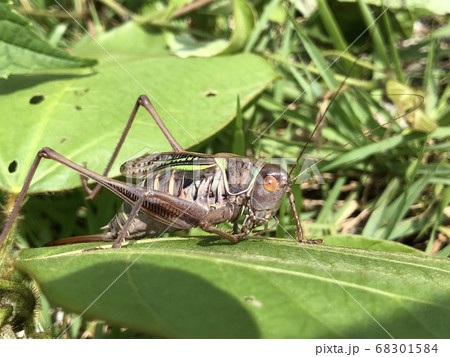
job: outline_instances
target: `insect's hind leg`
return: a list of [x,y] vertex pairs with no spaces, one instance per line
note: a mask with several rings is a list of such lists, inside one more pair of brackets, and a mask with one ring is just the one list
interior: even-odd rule
[[34,175],[42,157],[39,152],[36,156],[29,170],[24,183],[15,203],[12,211],[6,223],[0,236],[0,248],[8,235],[12,227],[21,207]]
[[37,154],[29,170],[24,183],[10,215],[0,236],[0,248],[8,235],[18,214],[34,175],[42,158],[53,160],[83,175],[91,178],[104,185],[113,192],[125,199],[128,197],[122,193],[127,190],[127,194],[139,198],[134,204],[136,204],[145,197],[142,193],[143,188],[132,187],[122,182],[111,179],[108,178],[86,169],[79,165],[71,161],[48,147],[43,147]]
[[[103,176],[107,176],[113,165],[133,123],[140,106],[144,107],[154,120],[167,139],[174,151],[182,151],[183,149],[169,131],[158,114],[152,103],[146,95],[140,95],[137,100],[132,111],[120,138],[106,167],[103,173]],[[83,187],[88,195],[85,199],[93,199],[98,193],[102,186],[98,182],[92,190],[88,186],[87,177],[80,174]],[[86,168],[86,163],[84,165]]]

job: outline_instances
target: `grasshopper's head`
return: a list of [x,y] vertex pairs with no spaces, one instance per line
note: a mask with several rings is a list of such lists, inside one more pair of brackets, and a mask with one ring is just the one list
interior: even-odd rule
[[252,191],[250,199],[250,206],[254,213],[257,219],[269,219],[273,217],[280,207],[284,194],[289,190],[289,177],[286,171],[276,165],[269,164],[265,164],[259,172]]

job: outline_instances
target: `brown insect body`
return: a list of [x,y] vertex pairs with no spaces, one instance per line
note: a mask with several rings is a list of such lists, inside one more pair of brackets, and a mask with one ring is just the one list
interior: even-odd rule
[[[242,214],[247,214],[239,232],[235,224],[234,234],[248,234],[254,227],[267,223],[278,210],[284,195],[288,189],[288,176],[285,170],[277,166],[263,163],[259,160],[230,154],[222,154],[210,155],[187,152],[168,152],[148,155],[127,162],[121,166],[121,172],[124,177],[139,180],[136,184],[151,190],[164,192],[172,196],[191,203],[193,207],[197,208],[199,216],[204,216],[215,211],[230,213],[223,219],[235,223]],[[155,207],[152,214],[138,213],[128,231],[128,237],[136,239],[184,229],[188,229],[199,224],[180,220],[175,220],[164,207]],[[114,239],[126,223],[132,207],[129,203],[124,203],[114,218],[110,221],[107,235],[108,239]]]
[[[167,129],[149,100],[145,95],[141,95],[137,101],[114,152],[102,176],[71,161],[49,148],[44,148],[39,151],[29,171],[12,212],[0,237],[0,246],[6,238],[18,213],[34,174],[42,158],[54,160],[80,173],[83,185],[89,194],[88,198],[94,197],[102,186],[110,190],[125,201],[118,213],[109,223],[109,232],[103,235],[89,236],[60,241],[64,243],[95,240],[114,240],[113,247],[120,247],[125,239],[159,235],[166,232],[197,227],[227,239],[232,243],[238,242],[251,232],[254,227],[264,224],[267,231],[269,220],[274,217],[280,206],[285,193],[289,193],[289,199],[294,215],[299,242],[318,243],[322,241],[304,239],[293,196],[289,185],[291,181],[286,171],[276,165],[268,164],[256,159],[225,153],[213,155],[185,152]],[[123,143],[140,106],[144,107],[154,119],[175,151],[142,156],[124,163],[121,168],[121,173],[133,182],[123,182],[106,177]],[[218,223],[233,222],[233,233],[217,228]],[[87,178],[97,181],[97,186],[91,191],[87,185]],[[241,225],[237,220],[244,214]]]

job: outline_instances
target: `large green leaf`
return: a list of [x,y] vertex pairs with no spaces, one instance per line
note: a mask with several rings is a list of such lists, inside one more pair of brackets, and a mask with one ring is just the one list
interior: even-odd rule
[[[247,103],[262,91],[276,76],[272,68],[264,59],[254,55],[242,55],[204,59],[181,59],[173,57],[160,57],[146,58],[140,53],[134,57],[120,57],[120,63],[128,72],[121,69],[116,62],[109,58],[103,58],[95,71],[86,70],[65,74],[50,74],[28,77],[19,76],[0,82],[0,106],[2,110],[0,152],[0,187],[11,192],[18,192],[34,157],[41,147],[49,146],[79,164],[86,162],[90,169],[99,172],[103,170],[118,140],[138,95],[146,92],[154,96],[170,115],[154,103],[163,120],[175,138],[186,148],[212,135],[229,123],[235,114],[237,95],[243,104]],[[166,151],[171,149],[167,141],[148,114],[141,111],[112,170],[112,175],[117,175],[120,163],[143,151]],[[68,174],[67,169],[56,163],[43,162],[36,174],[29,192],[67,189],[81,184],[77,174]]]
[[235,245],[205,237],[201,239],[165,238],[135,242],[120,249],[110,249],[82,252],[89,244],[49,248],[29,249],[21,252],[17,266],[31,275],[37,281],[45,295],[58,305],[87,317],[104,319],[111,323],[164,337],[307,338],[448,338],[450,311],[448,303],[450,287],[450,261],[443,259],[435,259],[420,255],[320,246],[308,246],[284,239],[249,239]]

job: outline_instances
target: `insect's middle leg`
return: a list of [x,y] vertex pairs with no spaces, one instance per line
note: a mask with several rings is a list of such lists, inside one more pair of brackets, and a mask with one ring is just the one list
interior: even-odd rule
[[122,243],[125,239],[125,237],[133,221],[136,217],[144,201],[145,197],[143,194],[142,196],[138,198],[138,199],[134,205],[132,210],[129,215],[125,224],[120,231],[115,240],[112,246],[112,248],[120,248],[120,247]]
[[215,234],[227,239],[233,244],[237,243],[245,237],[248,233],[235,233],[231,234],[220,229],[214,226],[215,225],[227,221],[231,220],[235,217],[236,213],[236,209],[233,204],[229,204],[210,211],[200,220],[198,226],[202,229],[207,232]]

